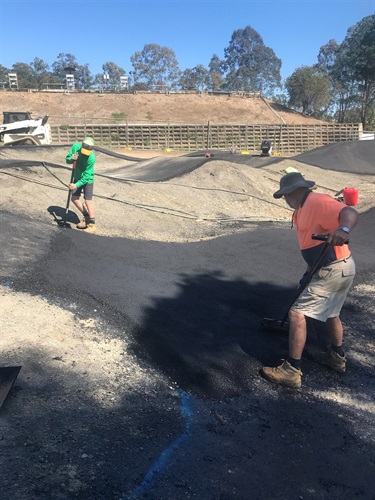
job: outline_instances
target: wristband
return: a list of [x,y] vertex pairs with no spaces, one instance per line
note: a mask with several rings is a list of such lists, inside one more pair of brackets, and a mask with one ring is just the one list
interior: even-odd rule
[[348,227],[344,226],[340,226],[339,229],[348,234],[350,233],[350,229]]

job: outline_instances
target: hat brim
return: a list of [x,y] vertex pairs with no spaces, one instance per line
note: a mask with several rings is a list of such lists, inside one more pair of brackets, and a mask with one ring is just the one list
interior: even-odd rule
[[275,192],[273,195],[274,198],[278,199],[282,197],[287,194],[289,194],[296,190],[300,188],[311,188],[316,185],[314,181],[303,180],[303,181],[294,183],[290,186],[287,186]]

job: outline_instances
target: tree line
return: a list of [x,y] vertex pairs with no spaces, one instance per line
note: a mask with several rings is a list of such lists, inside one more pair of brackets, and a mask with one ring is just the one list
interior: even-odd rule
[[75,89],[86,90],[107,87],[114,89],[121,89],[121,77],[129,76],[129,91],[157,89],[212,91],[229,91],[260,92],[265,96],[309,116],[341,123],[350,122],[361,122],[366,130],[375,130],[375,15],[369,15],[349,28],[343,42],[339,44],[333,39],[321,47],[315,65],[299,67],[282,83],[280,71],[282,63],[273,50],[265,45],[260,34],[250,26],[234,31],[221,59],[214,53],[207,67],[201,64],[181,71],[174,50],[154,43],[145,45],[142,50],[133,54],[130,59],[132,68],[127,74],[125,69],[110,61],[102,65],[103,73],[92,75],[88,64],[80,65],[73,54],[60,53],[51,66],[36,56],[31,63],[17,62],[10,68],[0,67],[0,80],[4,88],[9,88],[8,76],[9,72],[17,73],[19,88],[42,90],[48,86],[66,85],[66,73],[74,73]]

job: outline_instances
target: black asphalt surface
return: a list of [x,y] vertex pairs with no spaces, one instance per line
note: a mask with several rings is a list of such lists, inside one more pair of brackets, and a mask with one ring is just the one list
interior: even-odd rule
[[[263,317],[282,317],[296,292],[295,288],[304,267],[297,245],[295,232],[284,226],[264,224],[249,232],[202,242],[184,244],[137,241],[120,238],[91,237],[87,246],[87,235],[6,212],[0,212],[0,282],[12,281],[14,289],[42,295],[52,302],[75,301],[80,311],[96,310],[98,316],[123,327],[131,341],[129,348],[141,361],[167,374],[176,391],[161,387],[157,399],[124,400],[123,406],[105,416],[104,423],[96,429],[98,450],[104,450],[101,433],[111,431],[114,449],[104,451],[111,455],[100,468],[107,473],[92,478],[92,489],[80,498],[111,499],[129,498],[166,499],[198,498],[204,500],[249,499],[355,499],[375,500],[373,414],[361,418],[361,430],[356,425],[356,413],[349,407],[342,407],[338,417],[336,404],[312,394],[275,387],[260,378],[258,372],[263,363],[275,363],[287,350],[287,337],[262,331],[259,325]],[[360,161],[361,154],[372,155],[373,141],[357,141],[353,144],[336,144],[297,156],[296,160],[335,170],[361,169],[362,173],[373,173],[373,156]],[[374,276],[374,209],[362,216],[350,242],[358,269],[356,283],[370,283]],[[358,388],[349,376],[343,379],[322,370],[306,358],[304,384],[337,392]],[[364,369],[353,360],[351,370],[367,391],[375,383],[375,370]],[[138,173],[143,180],[164,180],[169,166],[158,159],[152,163],[153,174]],[[137,438],[120,419],[124,411],[144,429]],[[180,162],[179,174],[199,165],[208,160],[199,155]],[[310,330],[320,338],[323,328],[315,323]],[[80,278],[66,271],[72,267],[72,254],[75,268],[80,270]],[[373,342],[372,331],[362,331],[365,342]],[[351,146],[358,162],[349,166]],[[249,159],[255,163],[267,158]],[[144,162],[138,162],[133,172]]]
[[374,175],[375,171],[375,140],[369,140],[359,141],[357,140],[331,144],[301,154],[294,157],[295,160],[304,163],[325,169],[344,172],[354,172],[360,174],[369,174]]
[[[86,235],[69,229],[57,230],[52,226],[1,212],[1,277],[30,292],[36,289],[46,294],[64,296],[64,291],[68,291],[66,298],[90,295],[111,315],[115,312],[125,323],[142,327],[134,341],[134,348],[145,352],[165,372],[171,375],[183,389],[201,397],[220,398],[247,393],[248,380],[262,363],[274,362],[280,354],[280,340],[260,330],[260,323],[263,317],[281,318],[296,292],[295,288],[304,265],[297,249],[294,232],[285,227],[264,226],[244,234],[234,235],[207,241],[186,244],[137,241],[118,238],[94,237],[88,249]],[[374,242],[374,237],[369,230],[373,223],[373,210],[361,216],[361,222],[351,245],[361,277],[374,271],[374,256],[368,250]],[[66,271],[72,264],[74,255],[74,268],[80,270],[80,279]]]

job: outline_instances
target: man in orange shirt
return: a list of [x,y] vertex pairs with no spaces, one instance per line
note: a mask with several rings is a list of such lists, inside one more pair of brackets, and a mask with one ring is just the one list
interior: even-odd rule
[[294,209],[293,220],[296,227],[300,249],[308,270],[313,265],[324,243],[311,239],[312,234],[326,234],[328,247],[319,268],[289,311],[289,355],[279,367],[263,367],[261,372],[265,378],[273,382],[291,387],[300,387],[302,377],[301,360],[306,341],[306,316],[325,322],[331,343],[328,351],[316,360],[338,372],[344,372],[346,368],[346,358],[343,348],[343,329],[339,314],[355,275],[355,264],[346,241],[350,232],[357,223],[358,215],[356,210],[339,202],[328,195],[311,191],[316,182],[305,180],[300,172],[292,172],[283,176],[280,181],[280,189],[273,194],[275,198],[283,197],[288,205]]

